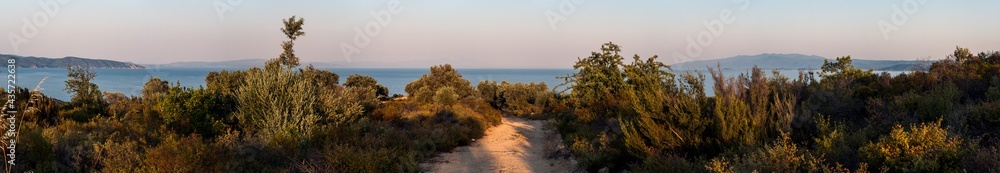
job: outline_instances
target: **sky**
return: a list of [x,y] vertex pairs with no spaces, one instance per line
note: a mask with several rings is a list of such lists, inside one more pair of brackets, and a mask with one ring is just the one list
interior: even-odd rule
[[0,37],[0,53],[47,57],[73,56],[152,64],[188,61],[220,61],[244,59],[267,59],[276,57],[282,52],[280,44],[287,39],[280,31],[282,20],[294,15],[305,19],[305,35],[294,42],[296,53],[304,62],[329,62],[351,67],[399,67],[424,68],[431,65],[449,63],[459,68],[571,68],[577,58],[586,57],[609,41],[619,45],[625,57],[658,55],[666,64],[766,53],[797,53],[831,58],[849,55],[858,59],[916,60],[942,59],[960,45],[975,51],[1000,50],[1000,15],[995,11],[1000,1],[982,0],[955,1],[921,0],[872,1],[868,0],[819,1],[765,0],[721,0],[699,1],[649,0],[616,1],[604,0],[505,0],[501,1],[435,0],[339,0],[265,1],[243,0],[137,0],[127,1],[105,0],[39,0],[35,1],[0,1]]

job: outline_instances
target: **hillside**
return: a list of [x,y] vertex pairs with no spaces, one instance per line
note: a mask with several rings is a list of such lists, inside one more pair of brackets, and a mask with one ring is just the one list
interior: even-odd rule
[[[823,63],[824,57],[814,55],[792,54],[760,54],[758,55],[742,55],[723,59],[705,60],[687,62],[671,65],[676,70],[704,70],[708,67],[714,67],[719,66],[724,69],[750,69],[755,65],[763,69],[794,70],[820,69]],[[854,66],[864,69],[871,69],[885,71],[904,71],[913,69],[917,67],[925,69],[929,66],[929,62],[902,60],[875,60],[853,59]]]
[[144,69],[144,66],[132,63],[109,60],[82,58],[78,57],[50,58],[40,57],[0,54],[0,59],[16,59],[16,65],[21,68],[65,68],[68,66],[79,66],[91,68],[116,69]]

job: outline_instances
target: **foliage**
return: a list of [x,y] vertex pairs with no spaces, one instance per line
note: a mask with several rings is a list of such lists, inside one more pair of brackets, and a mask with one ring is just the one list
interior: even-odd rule
[[509,83],[505,81],[500,83],[493,81],[481,81],[476,88],[480,98],[491,104],[495,108],[515,116],[524,117],[532,117],[539,118],[543,115],[542,111],[552,100],[555,93],[550,90],[544,82],[540,83]]
[[457,100],[459,96],[456,92],[454,87],[446,86],[438,89],[437,90],[433,98],[435,104],[442,106],[450,106],[454,104]]
[[302,26],[304,23],[304,19],[300,18],[296,19],[296,15],[291,17],[283,20],[284,26],[281,30],[286,36],[289,40],[282,43],[283,52],[279,57],[268,61],[264,67],[269,70],[281,67],[288,68],[292,68],[296,67],[300,65],[299,57],[295,56],[293,47],[294,45],[294,41],[299,37],[305,35],[305,31],[302,31]]
[[410,83],[405,86],[405,91],[411,98],[425,102],[431,102],[439,89],[443,87],[453,87],[459,99],[464,99],[472,94],[473,94],[473,89],[469,81],[463,78],[461,74],[456,71],[450,64],[443,64],[445,65],[431,66],[429,74],[424,74],[418,79]]
[[950,136],[944,128],[940,128],[941,123],[940,121],[933,123],[922,123],[918,126],[911,126],[908,130],[899,125],[895,126],[888,136],[881,137],[876,143],[871,143],[861,148],[861,152],[865,159],[876,166],[888,171],[897,172],[940,172],[946,170],[954,170],[960,168],[958,164],[959,158],[963,156],[962,141],[960,138]]
[[208,137],[212,137],[222,132],[224,127],[224,121],[229,121],[229,117],[225,117],[231,110],[223,105],[220,105],[223,101],[220,95],[211,92],[202,88],[195,89],[183,87],[181,87],[179,83],[169,89],[169,91],[158,104],[164,123],[169,127],[181,134],[189,134],[196,133]]
[[63,115],[70,115],[71,118],[78,121],[85,121],[95,116],[95,115],[105,111],[107,105],[103,98],[102,94],[97,85],[90,81],[97,75],[86,68],[67,66],[68,75],[69,79],[65,82],[66,86],[65,91],[73,96],[70,103],[77,111]]
[[793,143],[787,133],[776,141],[748,154],[737,156],[731,159],[723,158],[712,159],[710,163],[705,167],[712,172],[849,172],[851,171],[838,164],[826,164],[822,156],[815,156]]
[[374,90],[376,97],[380,99],[384,99],[388,98],[388,88],[379,84],[378,84],[377,80],[372,77],[368,76],[363,76],[361,75],[355,74],[348,77],[344,83],[344,87],[355,87],[370,88]]

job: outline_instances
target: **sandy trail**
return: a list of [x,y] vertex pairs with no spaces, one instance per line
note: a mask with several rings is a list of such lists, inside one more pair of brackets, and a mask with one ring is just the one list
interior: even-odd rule
[[566,149],[562,146],[561,138],[553,129],[547,126],[548,121],[540,120],[527,120],[519,118],[503,118],[502,124],[488,130],[483,138],[475,141],[468,146],[459,147],[454,149],[450,152],[441,154],[420,165],[423,171],[428,172],[544,172],[577,172],[575,162],[570,158],[554,156],[566,154]]

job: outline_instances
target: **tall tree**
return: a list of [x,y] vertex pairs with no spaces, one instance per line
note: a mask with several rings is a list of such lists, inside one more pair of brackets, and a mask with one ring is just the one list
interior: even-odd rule
[[286,36],[289,40],[282,43],[283,52],[277,59],[273,59],[267,62],[266,68],[271,69],[275,67],[283,66],[287,68],[292,68],[296,67],[300,65],[299,58],[295,56],[293,47],[294,45],[294,41],[300,36],[302,36],[306,33],[302,31],[302,26],[304,23],[304,18],[296,18],[296,15],[289,18],[284,20],[283,19],[284,27],[280,29]]

